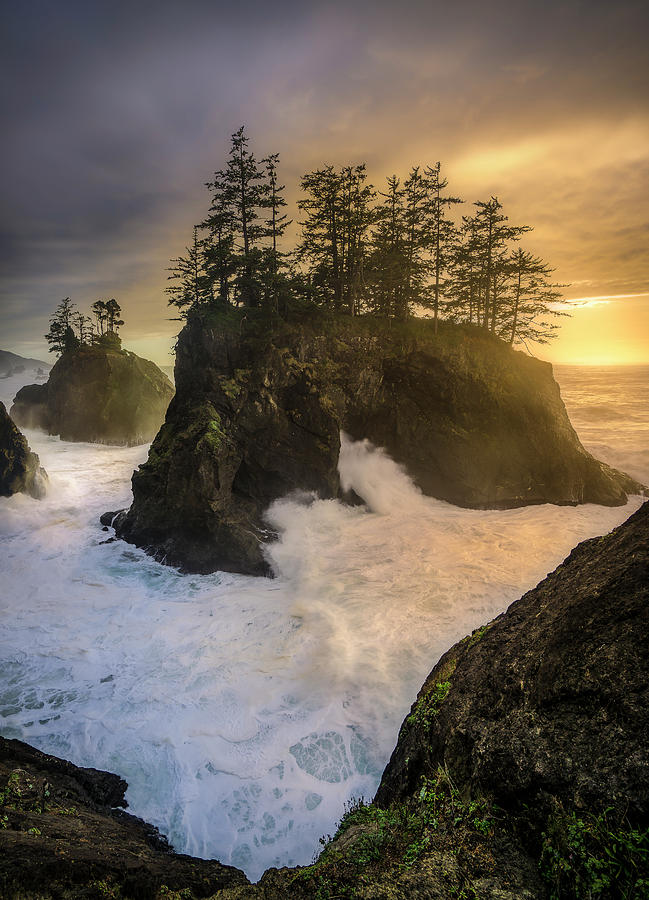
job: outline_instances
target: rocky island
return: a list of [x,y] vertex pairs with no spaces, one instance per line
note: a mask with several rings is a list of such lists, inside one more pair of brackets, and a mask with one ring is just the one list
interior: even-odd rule
[[27,385],[17,393],[10,413],[19,425],[58,435],[64,440],[133,445],[149,442],[160,427],[174,390],[168,378],[155,364],[121,348],[121,342],[117,334],[109,333],[93,344],[82,344],[63,353],[54,366],[46,383]]
[[16,426],[7,412],[4,404],[0,402],[0,496],[10,496],[15,493],[24,492],[37,499],[42,498],[45,493],[47,481],[47,475],[40,465],[39,457],[31,450],[25,437]]
[[453,646],[433,668],[403,724],[373,804],[354,803],[314,864],[305,868],[270,870],[253,886],[236,869],[172,854],[155,830],[121,811],[125,784],[116,776],[77,767],[16,742],[0,739],[0,891],[3,896],[51,898],[200,898],[279,900],[286,898],[430,898],[471,897],[477,900],[644,897],[649,886],[649,706],[649,503],[645,503],[628,521],[607,535],[582,542],[552,574],[498,617]]
[[482,328],[441,323],[436,333],[430,320],[401,321],[310,313],[284,321],[254,309],[194,309],[178,339],[175,375],[177,391],[144,465],[133,476],[133,504],[125,514],[107,516],[120,537],[187,571],[210,572],[218,569],[253,574],[269,573],[262,546],[271,536],[263,515],[270,502],[296,489],[329,498],[341,496],[338,462],[341,430],[385,448],[425,493],[461,506],[479,508],[512,507],[535,503],[620,505],[641,486],[587,454],[570,423],[550,365],[518,352]]

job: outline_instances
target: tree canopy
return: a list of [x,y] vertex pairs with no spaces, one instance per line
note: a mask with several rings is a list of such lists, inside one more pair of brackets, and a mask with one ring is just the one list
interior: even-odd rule
[[207,184],[211,200],[206,218],[194,228],[192,241],[183,255],[171,261],[169,301],[183,319],[191,309],[217,304],[261,308],[285,316],[298,305],[319,307],[350,316],[366,315],[403,320],[412,316],[432,317],[436,326],[441,319],[480,327],[513,344],[551,340],[557,329],[555,318],[560,314],[561,285],[552,282],[553,268],[518,244],[533,229],[510,223],[497,196],[473,203],[473,211],[454,219],[450,213],[464,201],[450,193],[440,162],[411,168],[405,179],[391,175],[382,190],[369,183],[365,163],[341,166],[325,165],[301,176],[301,197],[297,200],[299,234],[293,247],[286,247],[289,216],[279,173],[279,154],[272,153],[257,161],[244,127],[233,133],[227,162]]
[[92,316],[85,316],[67,296],[59,303],[50,319],[50,326],[45,338],[49,345],[49,351],[56,353],[60,356],[81,346],[102,344],[108,346],[120,345],[119,328],[125,323],[121,318],[121,307],[116,299],[98,300],[91,305]]

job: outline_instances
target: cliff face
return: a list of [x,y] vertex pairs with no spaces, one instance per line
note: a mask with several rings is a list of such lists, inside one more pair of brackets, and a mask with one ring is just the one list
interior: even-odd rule
[[503,806],[528,804],[538,815],[554,795],[567,807],[615,811],[649,823],[649,652],[649,503],[645,503],[629,520],[608,535],[582,542],[553,573],[509,608],[507,612],[449,650],[431,672],[401,730],[398,745],[384,773],[375,801],[383,806],[415,792],[423,777],[430,777],[440,765],[448,767],[460,784],[472,792],[489,789]]
[[83,346],[62,356],[52,368],[48,382],[43,385],[29,385],[20,389],[10,412],[18,424],[60,435],[63,440],[135,445],[149,441],[159,429],[174,391],[170,381],[154,363],[120,349],[118,342],[114,345],[98,346]]
[[175,376],[177,392],[145,465],[133,477],[133,505],[116,523],[118,535],[189,571],[206,572],[221,569],[256,574],[268,571],[261,546],[267,537],[262,514],[269,503],[294,489],[313,491],[326,498],[339,495],[338,458],[340,429],[385,447],[427,494],[467,507],[503,507],[542,502],[624,504],[627,492],[640,487],[597,461],[584,450],[568,420],[550,365],[524,356],[480,331],[447,326],[435,337],[426,321],[377,329],[361,319],[274,324],[233,310],[210,317],[193,316],[179,336]]
[[7,413],[4,404],[0,403],[0,496],[10,496],[15,493],[25,492],[37,499],[42,498],[45,493],[47,478],[45,471],[41,466],[38,455],[32,452],[25,438]]

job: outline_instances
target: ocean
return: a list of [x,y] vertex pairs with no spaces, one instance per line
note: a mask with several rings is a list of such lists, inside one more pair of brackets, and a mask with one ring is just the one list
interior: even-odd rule
[[[634,496],[624,508],[539,506],[503,511],[466,510],[423,496],[389,456],[363,442],[344,442],[340,474],[367,501],[367,509],[302,495],[275,502],[267,515],[281,537],[268,551],[276,578],[262,579],[219,573],[207,576],[181,575],[101,530],[99,514],[130,504],[130,472],[147,457],[147,447],[125,448],[67,442],[32,431],[26,435],[51,477],[48,498],[39,502],[22,495],[0,499],[1,578],[0,621],[0,732],[82,765],[113,770],[127,780],[130,811],[156,825],[179,851],[236,865],[256,880],[267,867],[311,863],[322,835],[332,833],[348,799],[373,796],[405,715],[433,664],[452,643],[501,612],[558,565],[580,540],[604,533],[625,520],[642,502]],[[585,446],[602,459],[649,484],[649,367],[561,367],[555,370],[570,417]],[[8,406],[18,387],[34,378],[30,371],[0,382],[0,397]]]

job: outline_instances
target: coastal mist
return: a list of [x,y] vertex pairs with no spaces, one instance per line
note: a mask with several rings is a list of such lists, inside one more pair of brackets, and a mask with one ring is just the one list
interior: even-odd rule
[[[20,494],[0,501],[3,578],[0,611],[0,732],[77,763],[113,771],[127,779],[130,811],[160,827],[176,850],[237,865],[255,880],[267,867],[309,863],[319,849],[318,837],[333,832],[349,798],[373,796],[402,722],[431,666],[452,643],[499,613],[553,569],[580,540],[611,530],[640,505],[638,496],[622,508],[537,506],[503,511],[466,510],[423,496],[404,472],[382,450],[343,438],[340,466],[342,483],[365,500],[366,506],[351,506],[298,493],[274,503],[267,516],[280,538],[267,549],[276,578],[268,580],[220,573],[205,576],[181,575],[101,530],[99,514],[130,504],[130,475],[148,450],[66,442],[29,430],[26,436],[50,476],[49,494],[40,503]],[[571,419],[587,450],[645,483],[649,482],[649,367],[596,368],[558,367],[556,372]],[[10,403],[15,390],[34,375],[28,371],[21,378],[0,380],[0,399]]]

